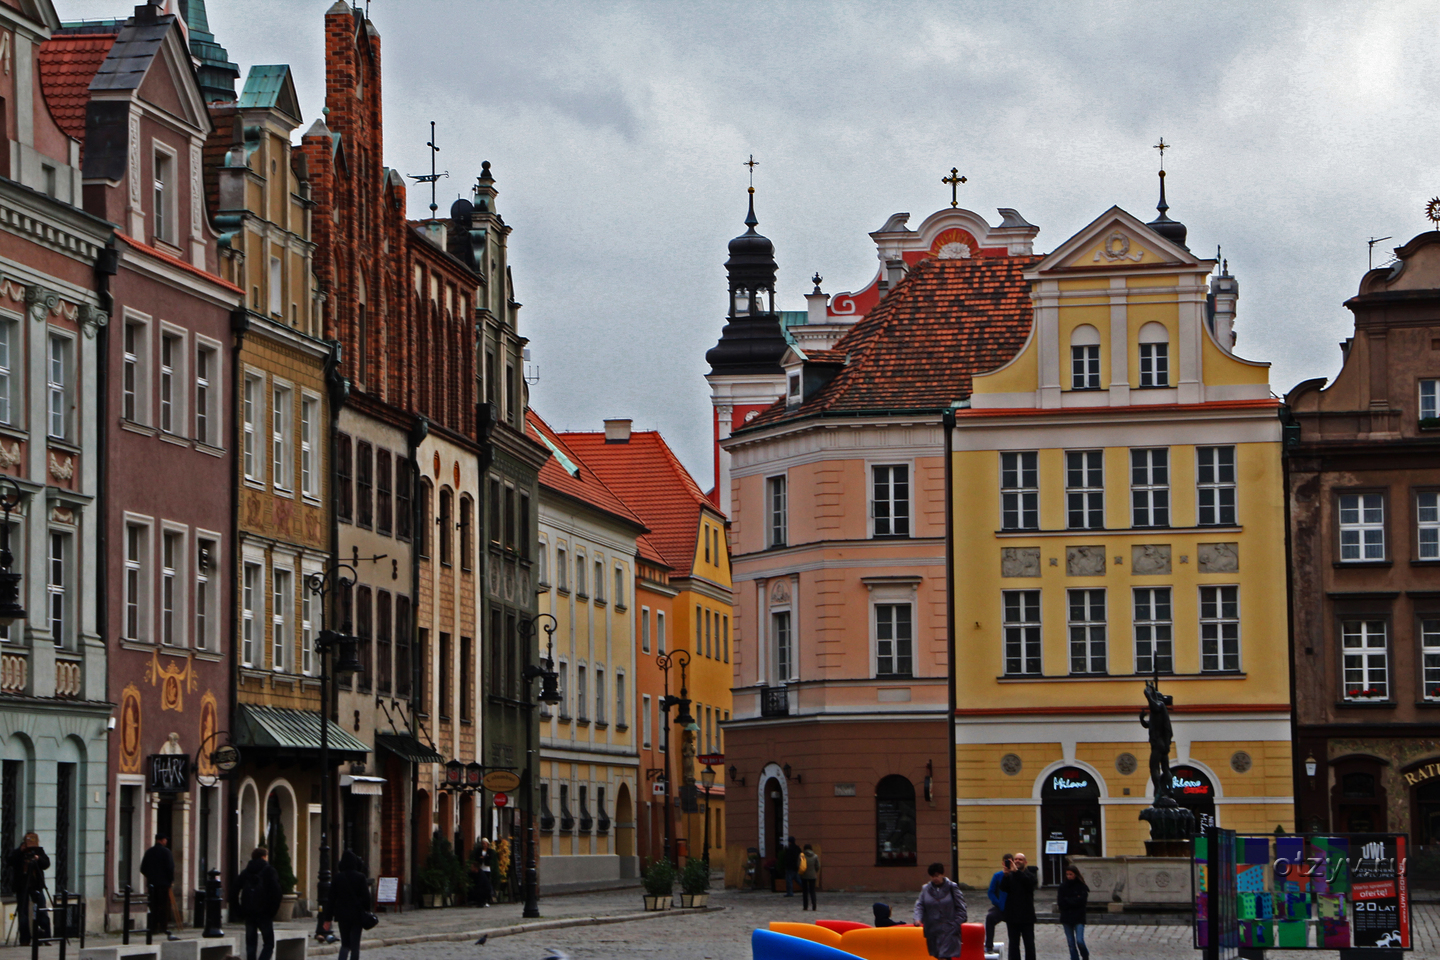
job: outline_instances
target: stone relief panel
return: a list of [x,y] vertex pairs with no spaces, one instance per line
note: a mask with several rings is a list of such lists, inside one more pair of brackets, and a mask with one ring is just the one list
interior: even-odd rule
[[1066,567],[1068,576],[1104,576],[1106,572],[1106,551],[1104,546],[1067,546],[1066,551]]
[[1002,547],[1001,552],[1002,577],[1040,577],[1040,547]]
[[1167,544],[1132,545],[1132,571],[1138,575],[1167,575],[1172,572],[1171,553],[1171,546]]
[[1222,542],[1220,543],[1199,543],[1197,554],[1201,573],[1225,573],[1238,571],[1238,542]]

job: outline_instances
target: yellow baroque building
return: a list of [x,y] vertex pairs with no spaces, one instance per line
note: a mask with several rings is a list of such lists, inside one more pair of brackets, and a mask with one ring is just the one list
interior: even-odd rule
[[1061,858],[1043,855],[1047,840],[1063,841],[1070,855],[1143,856],[1149,832],[1138,816],[1151,802],[1147,734],[1138,721],[1145,679],[1158,673],[1162,690],[1175,698],[1173,763],[1176,796],[1202,820],[1243,831],[1293,829],[1283,496],[1278,405],[1269,392],[1267,366],[1235,355],[1234,314],[1239,285],[1218,262],[1195,257],[1184,244],[1185,228],[1163,214],[1148,226],[1116,206],[1086,227],[1026,273],[1035,310],[1027,341],[1009,363],[975,379],[969,405],[957,403],[951,432],[958,880],[984,885],[1005,852],[1026,851],[1052,884]]

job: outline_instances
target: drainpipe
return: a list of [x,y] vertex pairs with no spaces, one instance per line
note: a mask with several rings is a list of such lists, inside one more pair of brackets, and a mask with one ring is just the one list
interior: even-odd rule
[[950,865],[952,878],[958,876],[958,829],[955,787],[957,773],[955,744],[956,734],[956,648],[954,578],[954,500],[953,477],[953,433],[956,423],[954,407],[944,410],[942,418],[942,426],[944,433],[945,544],[946,594],[946,613],[948,644],[947,666],[948,682],[947,743],[946,748],[949,776],[946,792],[949,807],[948,814],[951,848]]
[[[106,598],[108,594],[108,542],[109,498],[105,493],[108,476],[108,361],[109,321],[97,332],[97,377],[96,400],[97,443],[96,530],[96,594],[95,625],[102,644],[108,644]],[[94,265],[95,287],[99,308],[113,319],[114,303],[110,290],[110,278],[118,272],[118,251],[112,238],[108,245],[100,249]],[[113,855],[112,837],[106,832],[106,861],[110,862]],[[105,672],[105,697],[111,702],[109,669]],[[107,783],[107,802],[112,799]]]
[[[243,401],[241,356],[250,319],[243,302],[231,312],[230,323],[233,336],[231,374],[232,396],[236,398],[229,423],[228,450],[239,453],[241,409]],[[234,631],[240,614],[237,585],[234,577],[236,562],[240,558],[239,502],[240,483],[237,472],[242,466],[236,462],[231,472],[230,523],[230,555],[232,560],[227,609],[229,630]],[[232,792],[231,803],[221,807],[233,811],[225,819],[229,891],[237,892],[240,858],[238,824],[238,803]],[[239,664],[232,634],[229,659],[230,729],[232,738],[238,728],[239,710],[238,696]],[[236,896],[227,898],[233,922],[238,918]]]
[[[407,666],[411,670],[410,727],[412,734],[418,734],[416,699],[418,694],[416,679],[419,673],[416,663],[423,664],[423,653],[418,644],[417,616],[420,579],[420,559],[419,538],[430,532],[422,527],[424,511],[420,496],[418,457],[418,446],[428,437],[429,419],[418,414],[407,436],[408,457],[405,467],[411,472],[411,596],[410,637],[411,663]],[[413,806],[419,780],[419,763],[411,762],[410,820],[411,828],[408,869],[414,894],[415,858],[419,850],[419,839],[415,834],[415,828],[419,821]]]
[[[337,439],[341,410],[350,392],[351,382],[340,374],[342,350],[339,340],[330,340],[330,350],[324,364],[324,377],[330,404],[329,435],[327,442],[331,496],[329,542],[332,563],[340,563],[338,514],[335,509],[333,492],[338,488]],[[322,824],[322,836],[328,838],[339,837],[338,820],[340,805],[338,794],[338,777],[328,785],[338,795],[331,797],[322,797],[322,807],[329,815],[329,822]],[[329,723],[338,703],[339,682],[337,677],[335,682],[322,685],[321,724]],[[319,863],[320,874],[334,874],[334,863]],[[322,612],[332,624],[339,621],[333,610]],[[321,770],[322,790],[327,780],[328,771]],[[316,892],[318,902],[319,886],[318,881]]]

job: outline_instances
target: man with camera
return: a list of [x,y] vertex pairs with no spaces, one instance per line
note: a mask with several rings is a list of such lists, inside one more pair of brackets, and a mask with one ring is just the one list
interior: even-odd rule
[[50,868],[50,859],[41,846],[37,833],[31,832],[26,834],[20,846],[10,854],[10,865],[15,884],[20,945],[25,946],[29,945],[32,934],[40,939],[48,939],[51,935],[51,926],[49,916],[45,910],[46,902],[44,872]]

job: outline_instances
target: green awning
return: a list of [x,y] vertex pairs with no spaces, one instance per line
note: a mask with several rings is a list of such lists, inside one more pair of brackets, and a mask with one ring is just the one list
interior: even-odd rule
[[431,747],[421,742],[414,736],[407,734],[376,734],[376,749],[384,749],[405,760],[416,763],[446,763],[445,758]]
[[[269,750],[284,753],[315,753],[320,750],[321,716],[314,712],[254,704],[239,704],[234,743],[243,749]],[[338,759],[364,759],[371,748],[345,731],[333,721],[326,721],[328,726],[328,746]]]

